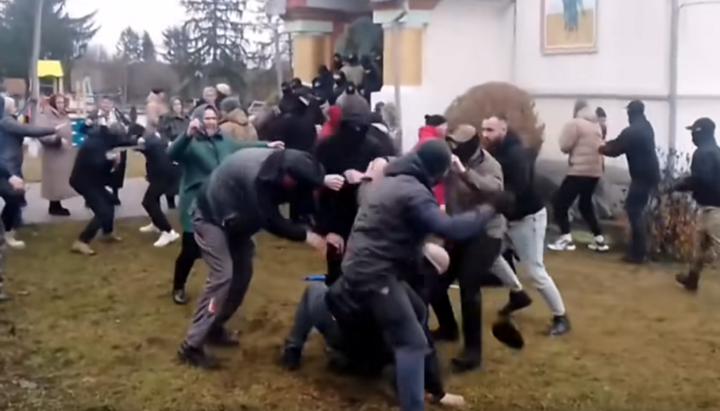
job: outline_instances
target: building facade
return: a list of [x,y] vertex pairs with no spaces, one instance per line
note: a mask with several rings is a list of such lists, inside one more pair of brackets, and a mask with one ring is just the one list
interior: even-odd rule
[[[680,152],[691,152],[693,147],[685,127],[698,117],[720,114],[720,52],[713,40],[720,32],[720,4],[706,1],[670,0],[409,0],[409,11],[392,1],[370,0],[286,0],[285,20],[295,39],[294,70],[305,82],[311,79],[320,64],[330,63],[334,48],[334,42],[347,25],[359,16],[372,14],[374,21],[384,28],[385,87],[373,96],[374,101],[393,101],[396,95],[393,85],[394,61],[400,61],[401,106],[405,148],[413,145],[425,114],[443,113],[453,99],[471,87],[489,81],[508,81],[525,89],[535,96],[538,113],[547,126],[542,156],[549,159],[562,159],[557,142],[560,129],[571,115],[574,101],[582,97],[605,109],[608,115],[609,137],[614,137],[626,124],[624,108],[628,101],[638,98],[645,101],[647,114],[656,131],[656,141],[663,151],[674,145]],[[394,35],[399,35],[399,59],[393,58]],[[396,31],[391,22],[404,12],[400,31]],[[616,159],[616,164],[624,167],[624,159]]]

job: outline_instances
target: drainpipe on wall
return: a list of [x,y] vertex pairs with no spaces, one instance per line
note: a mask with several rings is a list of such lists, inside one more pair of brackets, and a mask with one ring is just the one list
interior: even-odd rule
[[402,113],[401,74],[401,68],[402,62],[400,49],[402,48],[401,35],[404,24],[402,20],[409,14],[410,8],[409,0],[397,0],[401,5],[401,11],[392,21],[393,39],[392,49],[393,73],[394,95],[394,102],[396,109],[397,122],[399,126],[395,137],[398,150],[401,154],[403,151],[403,135],[402,131],[403,125]]
[[674,170],[675,164],[675,154],[677,146],[678,82],[679,45],[680,33],[679,35],[680,14],[682,6],[679,0],[671,0],[670,42],[669,59],[669,80],[668,103],[669,116],[668,121],[668,132],[669,130],[668,142],[669,148],[666,161],[667,170]]
[[517,63],[517,32],[518,28],[517,23],[517,19],[518,9],[517,0],[511,0],[513,9],[512,22],[511,55],[510,71],[511,69],[510,78],[510,82],[514,84],[516,81],[517,75],[516,71]]

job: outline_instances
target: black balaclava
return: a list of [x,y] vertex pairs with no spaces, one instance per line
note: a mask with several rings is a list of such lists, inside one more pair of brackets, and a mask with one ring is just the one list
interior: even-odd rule
[[480,137],[476,134],[469,140],[458,144],[452,149],[452,153],[458,157],[463,164],[465,164],[473,157],[480,147]]
[[627,112],[628,118],[629,123],[631,123],[637,119],[644,117],[644,113],[645,107],[643,102],[639,100],[634,100],[629,103],[626,108]]
[[426,142],[419,146],[416,153],[432,185],[437,184],[447,172],[451,163],[451,153],[447,145],[444,141],[438,139],[434,139]]

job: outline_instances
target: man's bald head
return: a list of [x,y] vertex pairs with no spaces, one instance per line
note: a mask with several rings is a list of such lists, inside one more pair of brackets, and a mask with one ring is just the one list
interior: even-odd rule
[[504,137],[507,132],[508,125],[506,120],[499,116],[493,116],[483,120],[482,126],[482,132],[483,138],[493,142],[499,141]]

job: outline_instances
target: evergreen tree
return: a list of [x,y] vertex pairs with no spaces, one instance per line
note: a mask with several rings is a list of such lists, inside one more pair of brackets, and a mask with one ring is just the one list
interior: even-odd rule
[[246,37],[246,28],[251,25],[243,20],[244,12],[247,8],[248,0],[182,0],[182,4],[185,8],[189,19],[183,24],[189,35],[189,52],[192,60],[204,66],[205,76],[212,81],[223,81],[228,83],[236,89],[243,86],[242,77],[245,70],[245,61],[251,44]]
[[145,61],[156,61],[157,59],[156,53],[155,46],[152,39],[147,31],[143,33],[141,45],[142,51],[142,59]]
[[122,31],[116,47],[116,57],[122,60],[131,62],[135,61],[139,61],[143,59],[143,46],[140,34],[130,27],[127,27]]
[[[87,45],[97,32],[98,29],[94,22],[95,13],[77,17],[70,16],[66,9],[66,0],[44,0],[42,14],[42,29],[40,53],[40,57],[46,59],[60,60],[68,73],[74,59],[78,58],[85,52]],[[36,6],[38,0],[1,0],[0,6],[0,67],[6,76],[27,79],[29,74]]]
[[172,26],[163,31],[162,36],[162,41],[163,53],[161,53],[161,58],[170,65],[180,77],[182,82],[179,92],[185,97],[191,97],[193,91],[201,87],[197,80],[196,73],[200,70],[200,66],[199,62],[194,60],[190,53],[190,37],[188,32],[184,26]]

